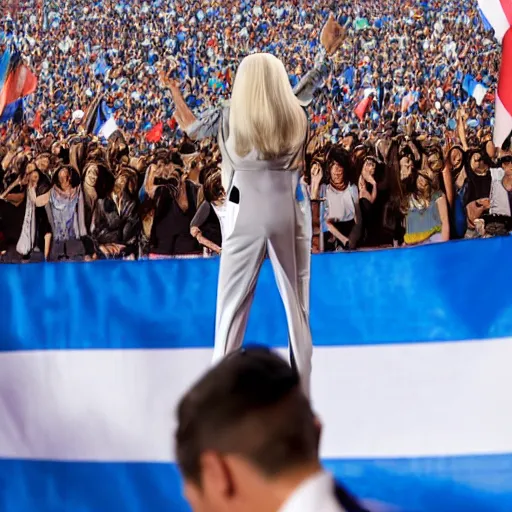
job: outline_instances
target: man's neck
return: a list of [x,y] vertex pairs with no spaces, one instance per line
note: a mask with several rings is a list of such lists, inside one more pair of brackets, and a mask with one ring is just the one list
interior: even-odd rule
[[275,512],[279,512],[289,499],[305,481],[322,471],[322,467],[318,460],[306,466],[303,466],[299,469],[287,472],[277,478],[272,480],[268,486],[266,504],[265,510]]

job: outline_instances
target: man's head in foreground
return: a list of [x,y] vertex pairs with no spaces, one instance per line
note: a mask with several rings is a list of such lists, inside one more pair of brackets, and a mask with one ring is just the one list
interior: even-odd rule
[[318,456],[319,427],[308,401],[302,392],[298,376],[279,356],[262,347],[252,347],[233,353],[213,368],[190,389],[180,402],[178,409],[178,426],[176,434],[176,454],[185,482],[185,494],[195,512],[264,512],[277,510],[299,483],[321,469]]

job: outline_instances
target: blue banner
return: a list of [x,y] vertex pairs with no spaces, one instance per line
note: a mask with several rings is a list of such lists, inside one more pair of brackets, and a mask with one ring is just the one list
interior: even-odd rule
[[[510,365],[512,354],[512,281],[506,258],[512,251],[512,237],[457,242],[407,249],[317,255],[312,258],[311,323],[314,343],[313,374],[313,405],[325,425],[321,453],[326,467],[373,510],[413,512],[509,512],[512,508],[512,420],[508,406],[512,384]],[[174,410],[181,393],[210,365],[214,334],[218,259],[18,265],[0,265],[0,494],[1,512],[46,512],[67,511],[96,512],[189,511],[182,496],[181,481],[173,452]],[[285,349],[288,337],[286,320],[270,265],[264,262],[245,340]]]

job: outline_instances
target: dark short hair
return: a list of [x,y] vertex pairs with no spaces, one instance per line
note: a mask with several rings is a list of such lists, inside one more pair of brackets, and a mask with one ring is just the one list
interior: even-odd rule
[[501,156],[498,161],[499,165],[503,165],[504,163],[508,163],[512,162],[512,154],[506,154],[502,156]]
[[338,145],[332,147],[329,151],[327,155],[326,162],[326,171],[328,175],[328,179],[330,180],[330,174],[332,165],[335,163],[343,167],[344,171],[345,181],[353,183],[354,182],[353,175],[354,170],[351,162],[350,154],[342,147]]
[[224,454],[236,454],[245,458],[266,476],[272,476],[318,459],[318,432],[309,402],[302,391],[297,373],[278,355],[263,347],[254,346],[232,353],[215,366],[192,387],[181,400],[177,410],[178,427],[175,435],[177,460],[185,479],[201,485],[201,455],[206,451],[214,451]]
[[184,167],[184,163],[181,156],[178,152],[174,151],[172,151],[170,157],[170,162],[177,167],[182,168]]
[[351,166],[351,162],[350,155],[345,149],[340,146],[332,146],[327,155],[327,163],[329,167],[334,163],[336,163],[343,167],[345,171],[349,171]]
[[182,155],[188,155],[193,154],[197,152],[197,148],[195,144],[190,140],[188,139],[183,142],[180,146],[178,152]]

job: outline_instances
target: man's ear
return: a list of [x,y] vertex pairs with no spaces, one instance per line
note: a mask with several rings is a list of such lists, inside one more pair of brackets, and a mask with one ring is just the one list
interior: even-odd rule
[[229,499],[234,493],[234,480],[231,468],[225,457],[218,453],[211,451],[207,451],[201,455],[202,483],[203,487],[208,495],[212,497],[216,495],[221,499]]

